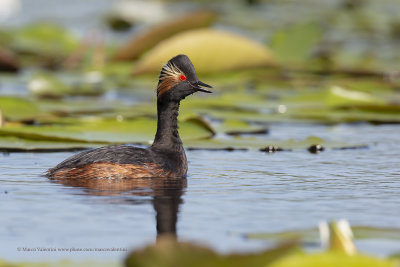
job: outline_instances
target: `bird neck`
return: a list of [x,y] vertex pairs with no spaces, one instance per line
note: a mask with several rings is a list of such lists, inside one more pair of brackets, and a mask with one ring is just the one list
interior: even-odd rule
[[179,101],[172,101],[164,102],[158,99],[157,104],[157,115],[158,113],[157,130],[153,145],[153,147],[164,149],[173,150],[177,151],[182,149],[182,142],[179,135],[178,130],[178,124],[177,120],[179,112]]

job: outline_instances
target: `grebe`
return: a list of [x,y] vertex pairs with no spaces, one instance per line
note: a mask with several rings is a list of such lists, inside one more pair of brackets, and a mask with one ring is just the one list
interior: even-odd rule
[[177,119],[179,110],[180,101],[192,94],[199,91],[210,93],[212,92],[203,88],[204,87],[212,88],[212,87],[198,80],[193,64],[186,55],[177,55],[171,59],[162,67],[157,88],[157,130],[153,144],[147,149],[139,148],[128,145],[121,145],[107,146],[82,152],[69,158],[47,171],[46,176],[55,179],[88,178],[100,178],[115,179],[132,178],[155,177],[186,177],[188,167],[185,152],[178,131]]

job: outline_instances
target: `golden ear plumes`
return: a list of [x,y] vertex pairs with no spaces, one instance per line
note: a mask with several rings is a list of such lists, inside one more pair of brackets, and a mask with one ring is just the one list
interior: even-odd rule
[[181,75],[185,75],[184,74],[178,67],[176,67],[173,63],[169,62],[163,66],[160,74],[158,87],[157,88],[157,97],[159,97],[166,92],[178,84],[180,80]]

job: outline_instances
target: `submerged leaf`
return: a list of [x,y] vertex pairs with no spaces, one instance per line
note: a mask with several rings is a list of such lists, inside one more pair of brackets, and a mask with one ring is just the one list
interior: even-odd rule
[[224,71],[252,68],[272,65],[274,61],[272,53],[263,45],[241,36],[223,31],[211,29],[202,29],[198,30],[193,30],[178,34],[160,43],[150,51],[139,61],[135,67],[134,74],[155,73],[160,72],[160,67],[170,59],[178,54],[187,54],[195,66],[197,72],[202,73],[216,73]]
[[113,57],[113,60],[132,60],[138,58],[143,53],[152,48],[161,41],[173,35],[187,30],[209,26],[216,18],[216,13],[208,10],[203,10],[201,11],[192,12],[184,16],[165,22],[163,22],[135,36],[126,44],[118,50]]

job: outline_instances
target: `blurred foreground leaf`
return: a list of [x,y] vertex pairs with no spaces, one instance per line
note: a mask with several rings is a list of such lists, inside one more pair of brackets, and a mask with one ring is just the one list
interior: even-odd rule
[[253,254],[239,254],[221,255],[206,247],[189,243],[178,242],[168,238],[163,238],[156,244],[131,253],[125,262],[127,267],[134,267],[138,266],[143,267],[157,266],[172,267],[185,267],[189,266],[194,267],[220,267],[224,266],[237,267],[241,266],[246,267],[266,266],[269,263],[293,251],[296,246],[296,243],[289,243],[281,245],[273,249]]
[[332,267],[342,266],[351,267],[394,267],[398,266],[398,262],[394,260],[388,259],[383,259],[375,258],[371,256],[361,255],[354,255],[350,256],[343,253],[325,252],[327,253],[309,254],[305,254],[301,253],[290,255],[279,260],[267,266],[276,267]]
[[134,74],[155,73],[160,72],[160,67],[173,57],[179,54],[185,54],[191,59],[198,73],[217,73],[226,71],[268,66],[274,63],[273,55],[268,49],[261,44],[241,36],[227,32],[211,29],[201,29],[199,30],[193,30],[178,34],[161,42],[140,59],[134,70]]

